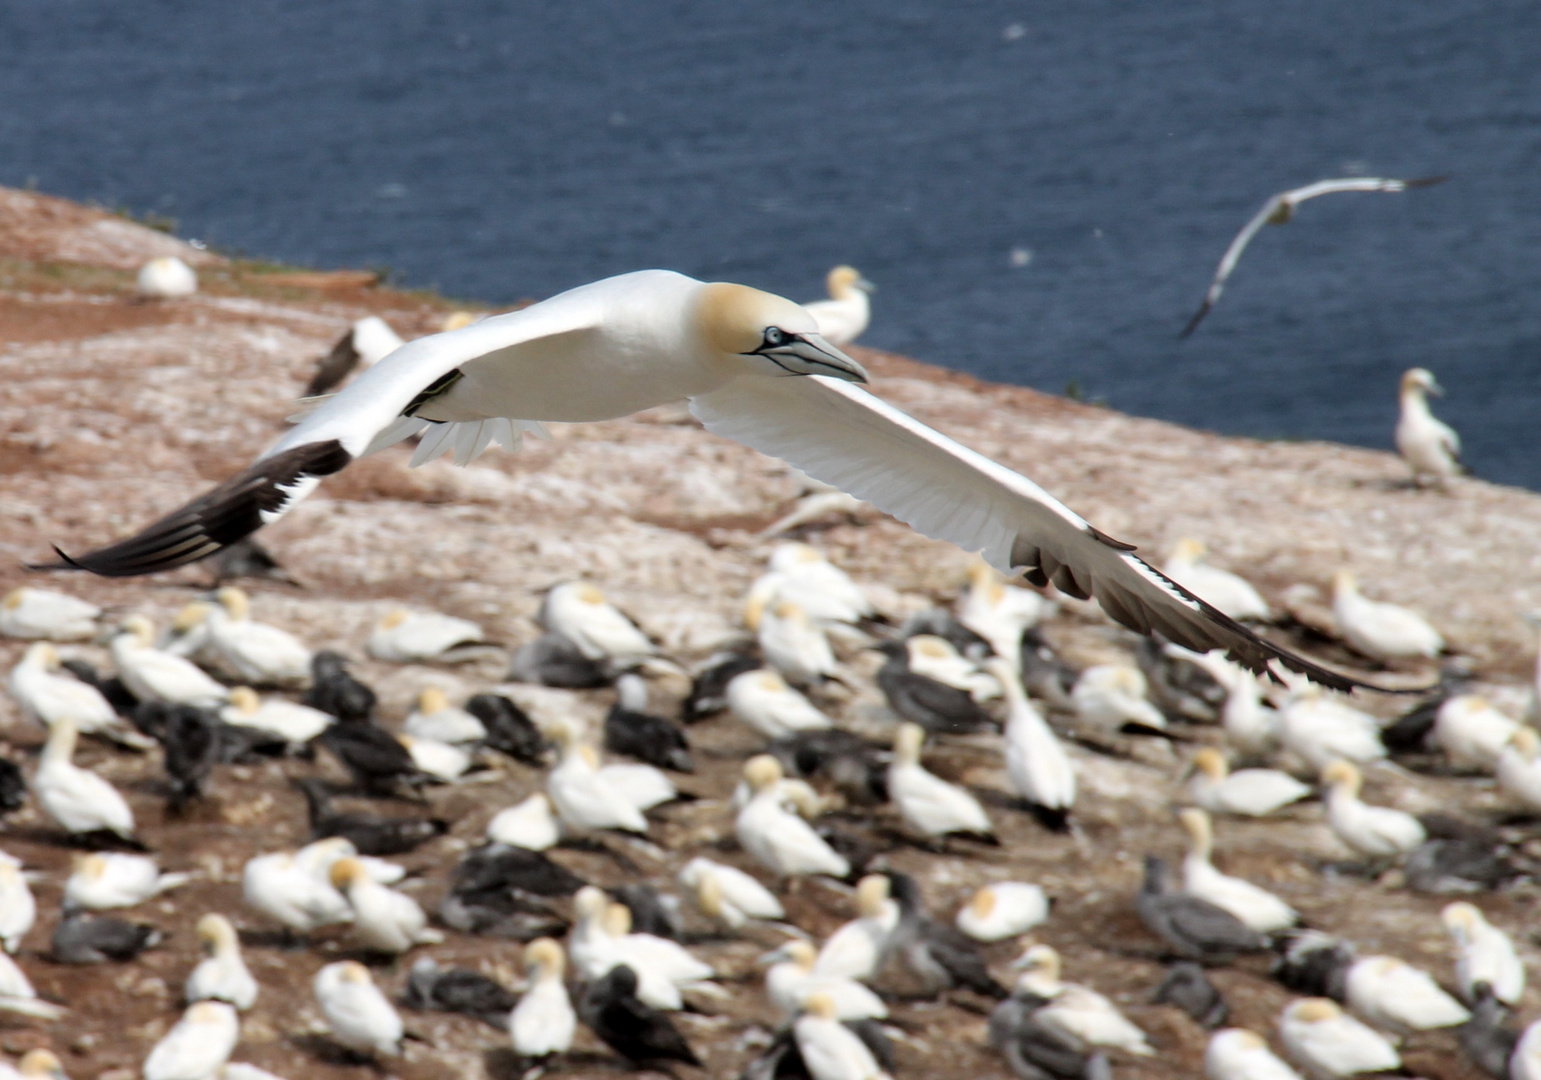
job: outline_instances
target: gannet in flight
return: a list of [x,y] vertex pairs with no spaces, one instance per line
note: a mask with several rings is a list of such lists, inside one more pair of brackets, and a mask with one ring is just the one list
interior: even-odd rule
[[1290,221],[1299,203],[1324,195],[1341,192],[1400,192],[1413,188],[1429,186],[1443,182],[1447,177],[1437,177],[1407,180],[1362,177],[1323,180],[1272,196],[1234,238],[1221,259],[1218,269],[1201,306],[1178,336],[1184,339],[1193,332],[1219,299],[1244,250],[1257,232],[1266,224],[1282,225]]
[[1140,560],[1133,548],[1102,533],[1028,479],[938,433],[855,385],[868,381],[863,367],[821,337],[814,317],[794,302],[741,285],[701,282],[670,271],[647,270],[589,283],[535,305],[403,345],[314,410],[247,469],[131,537],[61,564],[106,576],[132,576],[170,569],[207,556],[279,519],[324,478],[362,457],[426,429],[412,464],[455,450],[457,462],[468,463],[496,439],[512,449],[541,421],[594,421],[615,418],[682,397],[709,431],[747,444],[864,499],[926,534],[978,552],[1000,570],[1024,569],[1029,580],[1083,599],[1096,595],[1111,618],[1142,633],[1156,632],[1192,651],[1226,650],[1232,659],[1261,675],[1272,659],[1334,688],[1348,689],[1354,682],[1269,643]]

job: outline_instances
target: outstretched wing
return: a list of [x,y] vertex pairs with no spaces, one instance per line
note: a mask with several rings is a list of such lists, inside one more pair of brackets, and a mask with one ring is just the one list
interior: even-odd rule
[[933,430],[854,385],[818,376],[791,378],[743,378],[691,401],[692,412],[712,431],[781,458],[813,476],[868,501],[925,534],[978,552],[999,569],[1023,568],[1036,585],[1051,583],[1078,599],[1095,596],[1113,619],[1141,633],[1156,632],[1197,653],[1221,648],[1234,661],[1261,675],[1274,660],[1327,686],[1347,691],[1355,681],[1271,644],[1148,565],[1129,546],[1104,535],[1028,479]]
[[1285,195],[1272,196],[1235,237],[1224,254],[1211,284],[1199,309],[1191,318],[1180,334],[1179,338],[1185,338],[1191,334],[1217,302],[1243,251],[1257,232],[1278,212],[1284,201]]

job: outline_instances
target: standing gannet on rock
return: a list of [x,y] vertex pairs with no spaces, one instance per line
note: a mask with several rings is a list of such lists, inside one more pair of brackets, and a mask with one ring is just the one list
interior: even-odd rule
[[1148,700],[1148,681],[1137,668],[1122,664],[1100,664],[1084,669],[1070,694],[1079,719],[1095,730],[1106,732],[1116,732],[1127,729],[1164,731],[1168,723],[1162,712]]
[[1404,607],[1368,599],[1359,592],[1356,578],[1350,571],[1340,570],[1334,574],[1332,585],[1332,609],[1339,629],[1350,646],[1365,656],[1382,661],[1412,658],[1433,658],[1445,648],[1444,638],[1420,615]]
[[239,1040],[240,1023],[235,1009],[227,1003],[216,1001],[197,1001],[189,1007],[179,1020],[154,1047],[142,1066],[144,1080],[208,1080],[219,1075]]
[[470,769],[473,763],[473,758],[470,752],[460,746],[432,739],[415,737],[408,734],[397,734],[396,739],[408,752],[415,767],[423,773],[437,780],[447,782],[455,781]]
[[188,660],[156,648],[153,624],[144,616],[134,615],[125,620],[111,641],[111,650],[121,681],[138,700],[209,707],[221,705],[228,697],[228,690]]
[[220,667],[227,668],[241,680],[252,685],[300,686],[309,682],[311,674],[312,653],[301,641],[283,629],[250,619],[250,600],[245,591],[235,586],[225,586],[216,591],[214,605],[207,605],[205,618],[208,626],[208,650],[214,654]]
[[176,256],[162,256],[150,260],[142,266],[137,275],[136,285],[139,296],[146,299],[174,299],[190,296],[197,292],[198,284],[196,273],[186,262]]
[[478,625],[467,620],[432,612],[414,612],[398,608],[390,611],[375,625],[365,648],[371,657],[382,661],[402,663],[429,662],[453,659],[457,647],[477,644],[483,640],[483,632]]
[[1207,812],[1189,807],[1179,813],[1179,820],[1188,836],[1189,849],[1182,863],[1185,893],[1210,902],[1234,915],[1250,929],[1259,933],[1271,933],[1293,926],[1300,918],[1296,911],[1273,894],[1245,880],[1227,875],[1215,868],[1210,860],[1212,849],[1212,827]]
[[51,729],[31,785],[39,804],[49,817],[71,834],[86,834],[101,831],[109,832],[135,844],[133,813],[124,798],[110,783],[93,772],[74,765],[71,760],[77,741],[77,732],[72,722],[61,718]]
[[1230,617],[1239,620],[1266,620],[1271,616],[1267,603],[1253,586],[1237,574],[1211,566],[1203,560],[1208,548],[1201,540],[1184,537],[1174,544],[1162,569],[1168,577],[1190,589]]
[[1496,767],[1497,780],[1501,790],[1519,801],[1531,812],[1541,812],[1541,738],[1532,728],[1520,726],[1514,732],[1500,754]]
[[757,755],[745,764],[743,775],[752,793],[748,802],[738,813],[735,824],[736,834],[743,849],[780,878],[820,873],[842,879],[852,871],[849,862],[839,854],[802,818],[784,808],[781,787],[785,772],[777,759],[769,755]]
[[1120,1049],[1139,1056],[1152,1056],[1156,1051],[1149,1045],[1145,1032],[1126,1018],[1108,998],[1086,986],[1061,981],[1061,959],[1057,951],[1045,944],[1030,944],[1013,966],[1023,970],[1016,983],[1016,991],[1032,993],[1047,1002],[1035,1014],[1040,1021],[1061,1031],[1085,1045]]
[[818,686],[837,672],[837,662],[824,629],[812,620],[802,608],[792,601],[780,600],[767,606],[762,597],[752,597],[746,606],[744,618],[747,626],[754,631],[765,659],[790,682],[802,686]]
[[1036,625],[1055,608],[1054,603],[1037,592],[1008,584],[994,567],[982,560],[976,560],[969,570],[969,585],[956,604],[957,619],[965,627],[985,640],[998,657],[1015,667],[1020,664],[1020,651],[1023,632]]
[[679,883],[699,896],[705,883],[710,881],[717,894],[720,913],[716,916],[731,926],[741,926],[749,919],[779,920],[785,918],[785,911],[777,898],[757,880],[742,870],[697,856],[684,866],[678,874]]
[[188,883],[194,875],[180,872],[161,873],[154,860],[146,856],[107,852],[76,855],[71,875],[66,880],[63,897],[66,904],[90,910],[102,910],[134,906],[164,892]]
[[1050,903],[1042,888],[1034,884],[1019,882],[998,882],[980,888],[958,912],[955,923],[959,930],[978,941],[993,942],[1020,935],[1048,919]]
[[1415,482],[1421,483],[1428,476],[1441,483],[1445,478],[1460,475],[1467,471],[1460,461],[1461,445],[1458,434],[1448,425],[1435,418],[1429,408],[1427,395],[1442,396],[1444,392],[1430,371],[1422,368],[1413,368],[1404,373],[1401,379],[1399,396],[1400,414],[1395,430],[1395,442],[1399,453],[1410,468]]
[[1393,857],[1411,852],[1427,839],[1425,828],[1414,815],[1392,808],[1368,805],[1359,798],[1363,780],[1359,769],[1349,762],[1341,759],[1329,763],[1322,773],[1322,782],[1327,789],[1326,800],[1328,824],[1339,840],[1356,853],[1374,858]]
[[29,646],[22,659],[10,673],[9,689],[24,712],[49,728],[61,717],[70,720],[80,734],[99,734],[142,750],[155,744],[128,726],[98,689],[68,674],[58,673],[62,665],[57,649],[50,642],[38,642]]
[[260,991],[242,957],[237,933],[228,919],[216,913],[208,913],[199,920],[196,931],[199,942],[206,954],[190,975],[185,985],[184,996],[188,1001],[219,1000],[227,1002],[242,1010],[251,1009]]
[[404,344],[404,340],[380,317],[371,315],[355,321],[317,365],[315,372],[302,396],[312,398],[329,393],[357,368],[369,368]]
[[45,639],[58,642],[83,640],[94,637],[97,629],[95,623],[102,611],[97,605],[60,593],[28,587],[19,587],[9,591],[0,603],[0,636],[23,639]]
[[345,1048],[362,1054],[395,1056],[400,1053],[404,1030],[402,1021],[390,1002],[374,983],[367,967],[355,961],[342,961],[329,964],[320,969],[313,982],[313,991],[335,1041]]
[[559,746],[562,759],[548,774],[546,792],[565,830],[578,834],[600,829],[618,829],[644,834],[649,826],[640,809],[611,783],[606,783],[601,774],[597,752],[584,742],[570,722],[563,720],[552,726],[549,733]]
[[1476,986],[1485,982],[1498,1000],[1508,1005],[1516,1005],[1523,994],[1526,980],[1525,969],[1509,936],[1489,923],[1478,908],[1468,902],[1456,902],[1446,906],[1441,913],[1441,919],[1457,947],[1456,978],[1459,989],[1468,1001],[1477,1001]]
[[820,991],[806,997],[803,1014],[793,1023],[794,1040],[808,1074],[814,1080],[892,1080],[890,1074],[883,1070],[869,1048],[857,1034],[841,1022],[838,1004],[830,994]]
[[1247,755],[1260,756],[1274,748],[1279,739],[1279,713],[1264,703],[1260,679],[1249,670],[1236,669],[1221,714],[1221,722],[1228,742],[1240,752]]
[[420,692],[414,709],[409,713],[403,726],[404,733],[415,738],[453,744],[481,741],[487,737],[487,731],[482,721],[462,708],[450,705],[445,690],[436,686],[427,686]]
[[345,857],[333,862],[329,875],[332,886],[344,895],[353,910],[353,928],[356,939],[368,949],[391,954],[400,954],[419,944],[435,943],[444,940],[439,932],[428,928],[426,915],[416,901],[373,880],[365,866],[356,858]]
[[935,680],[947,686],[968,692],[975,701],[983,702],[1001,696],[1001,688],[996,677],[981,670],[980,665],[962,654],[954,644],[946,638],[936,634],[920,633],[909,636],[904,642],[906,663],[911,673]]
[[1310,795],[1313,789],[1285,773],[1270,769],[1247,769],[1231,772],[1223,754],[1217,749],[1206,747],[1198,750],[1193,759],[1194,774],[1187,787],[1187,793],[1196,805],[1209,813],[1256,817],[1267,816]]
[[869,981],[880,972],[887,958],[889,940],[900,919],[900,906],[891,897],[891,881],[886,874],[870,874],[859,880],[856,891],[857,918],[842,925],[824,942],[816,961],[815,970],[818,975]]
[[547,593],[540,611],[540,622],[547,630],[559,635],[578,648],[585,658],[592,661],[608,660],[620,667],[632,667],[657,654],[657,647],[630,618],[610,603],[600,589],[586,582],[571,582],[557,585]]
[[347,899],[326,880],[319,878],[291,852],[277,852],[253,857],[245,865],[243,872],[243,899],[251,907],[275,920],[289,932],[308,933],[323,926],[352,921],[353,913]]
[[733,715],[769,739],[780,738],[799,731],[829,729],[834,723],[801,693],[789,685],[779,672],[768,667],[743,672],[733,677],[727,685],[726,700]]
[[1472,1015],[1457,1001],[1440,988],[1430,975],[1392,956],[1373,956],[1359,959],[1349,968],[1345,977],[1346,999],[1348,1005],[1376,1027],[1399,1036],[1412,1032],[1464,1024]]
[[1294,1001],[1286,1007],[1279,1021],[1280,1037],[1289,1055],[1315,1080],[1334,1080],[1363,1073],[1376,1073],[1400,1068],[1401,1060],[1395,1048],[1386,1038],[1356,1019],[1345,1014],[1335,1001],[1324,998],[1308,998]]
[[766,995],[785,1021],[794,1017],[804,1008],[809,997],[816,993],[828,995],[835,1003],[837,1019],[850,1020],[887,1017],[888,1011],[881,999],[869,989],[853,979],[816,973],[817,951],[809,941],[794,939],[763,959],[779,960],[766,970]]
[[870,317],[870,304],[869,295],[877,289],[852,266],[839,265],[829,271],[825,282],[830,299],[808,302],[801,306],[816,319],[819,334],[832,345],[841,346],[854,342],[867,328]]
[[1238,1028],[1228,1028],[1216,1032],[1211,1036],[1205,1052],[1205,1075],[1208,1080],[1300,1080],[1299,1074],[1271,1051],[1265,1039],[1250,1030]]
[[1147,566],[1129,547],[1102,533],[1024,477],[964,447],[852,384],[868,381],[863,368],[819,336],[816,318],[791,301],[731,283],[703,283],[669,271],[640,271],[585,285],[531,306],[404,345],[314,410],[240,474],[129,538],[71,559],[65,565],[113,577],[152,573],[203,558],[277,520],[324,478],[363,456],[433,426],[414,457],[426,459],[453,448],[462,463],[474,459],[493,439],[512,444],[525,420],[592,421],[611,419],[682,398],[709,431],[750,445],[871,503],[921,531],[975,552],[1003,571],[1022,568],[1033,585],[1053,585],[1078,600],[1096,595],[1111,618],[1142,633],[1154,631],[1194,652],[1225,649],[1242,665],[1261,673],[1271,659],[1340,689],[1352,681],[1271,644]]
[[7,856],[0,858],[0,942],[6,953],[15,954],[19,949],[23,939],[35,923],[36,915],[36,901],[19,862]]
[[1518,722],[1505,715],[1483,697],[1463,694],[1449,698],[1438,709],[1432,733],[1434,740],[1456,768],[1488,773],[1494,770],[1504,749],[1520,726]]
[[530,978],[530,986],[509,1015],[508,1025],[514,1051],[523,1058],[542,1058],[552,1054],[565,1053],[571,1046],[577,1019],[564,980],[566,957],[559,942],[549,938],[538,938],[526,946],[523,957],[525,969]]
[[1375,717],[1335,699],[1323,695],[1319,687],[1307,683],[1294,691],[1278,713],[1278,736],[1282,747],[1300,759],[1315,773],[1319,773],[1335,760],[1342,759],[1361,764],[1384,758],[1387,752],[1381,738],[1381,728]]
[[960,833],[995,841],[994,827],[977,799],[962,787],[943,780],[926,770],[919,760],[926,733],[918,724],[902,723],[897,728],[894,741],[894,758],[888,769],[887,780],[889,794],[905,822],[928,839]]
[[1004,763],[1011,786],[1052,826],[1063,827],[1076,798],[1076,771],[1068,755],[1051,729],[1027,697],[1015,668],[1002,657],[985,662],[985,669],[995,676],[1004,691],[1008,709],[1004,732]]

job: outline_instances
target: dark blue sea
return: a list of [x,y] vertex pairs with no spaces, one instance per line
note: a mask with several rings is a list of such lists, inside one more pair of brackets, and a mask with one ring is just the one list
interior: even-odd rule
[[[116,3],[54,0],[0,6],[0,181],[177,219],[179,233],[239,252],[319,267],[390,266],[401,282],[496,304],[655,265],[813,299],[833,262],[852,262],[881,287],[868,343],[985,376],[1062,392],[1068,384],[1117,408],[1225,432],[1390,446],[1398,374],[1414,364],[1431,368],[1451,391],[1440,410],[1465,435],[1470,463],[1484,477],[1541,489],[1541,6],[1530,0],[1182,3],[851,0],[692,3],[601,0],[560,4],[370,0]],[[1326,176],[1451,176],[1445,185],[1402,195],[1343,195],[1307,204],[1292,225],[1260,234],[1211,318],[1189,341],[1175,340],[1232,235],[1270,193]]]

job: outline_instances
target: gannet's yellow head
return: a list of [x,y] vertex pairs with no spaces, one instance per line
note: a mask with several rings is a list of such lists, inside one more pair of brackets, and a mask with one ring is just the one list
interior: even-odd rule
[[1444,391],[1430,371],[1423,368],[1413,368],[1404,373],[1401,380],[1401,393],[1406,394],[1413,393],[1443,396]]
[[339,963],[338,981],[351,984],[372,984],[372,978],[367,967],[356,961],[349,960]]
[[244,686],[238,686],[231,689],[228,700],[230,706],[238,713],[244,716],[248,716],[257,712],[260,707],[260,698],[252,688]]
[[831,269],[827,275],[826,284],[830,297],[837,300],[847,299],[853,290],[869,293],[876,291],[876,287],[862,276],[858,270],[851,266],[842,264]]
[[526,971],[560,980],[565,968],[565,955],[560,944],[551,938],[538,938],[531,942],[525,949],[523,958]]
[[218,951],[225,947],[234,945],[237,941],[236,931],[230,922],[223,916],[216,913],[204,914],[196,926],[196,934],[200,942],[207,947],[210,952]]
[[225,610],[230,618],[235,621],[244,621],[249,617],[250,605],[249,598],[245,591],[235,586],[227,586],[219,589],[215,595],[216,599]]
[[779,545],[774,551],[770,560],[771,569],[786,572],[794,572],[809,565],[827,561],[823,552],[809,544],[792,542]]
[[837,1006],[833,996],[825,992],[816,992],[808,996],[803,1003],[803,1010],[805,1014],[825,1020],[833,1020],[837,1018],[838,1012]]
[[609,906],[609,899],[601,889],[593,886],[584,886],[573,897],[573,909],[576,921],[587,923],[597,923],[603,926],[603,921]]
[[1342,1016],[1342,1009],[1333,1001],[1326,998],[1308,998],[1293,1003],[1285,1009],[1285,1019],[1308,1023],[1315,1023],[1334,1020]]
[[203,622],[211,610],[211,606],[203,601],[193,601],[183,607],[174,618],[171,625],[174,632],[180,634],[187,632]]
[[46,1049],[38,1048],[28,1051],[19,1061],[17,1069],[20,1075],[28,1080],[67,1080],[61,1061],[54,1053]]
[[72,861],[72,870],[73,874],[94,880],[102,878],[106,872],[107,866],[106,859],[100,854],[92,853],[90,854],[77,854]]
[[20,607],[25,598],[27,591],[24,586],[13,589],[7,593],[4,599],[3,606],[6,610],[15,610]]
[[806,972],[812,972],[817,962],[817,951],[810,942],[800,939],[792,939],[779,951],[800,969]]
[[441,332],[451,332],[473,324],[481,320],[484,316],[468,311],[458,310],[446,315],[441,324]]
[[1061,958],[1054,948],[1046,944],[1030,944],[1018,960],[1012,966],[1029,974],[1040,974],[1050,981],[1058,981],[1061,970]]
[[419,694],[417,707],[419,712],[424,715],[432,715],[448,708],[448,700],[444,690],[437,686],[427,686]]
[[692,314],[697,334],[706,346],[723,356],[745,360],[760,374],[776,376],[817,374],[858,383],[869,381],[863,367],[821,337],[815,317],[794,302],[756,289],[730,283],[710,283],[700,288]]
[[948,660],[958,656],[957,650],[948,640],[937,635],[925,634],[916,634],[907,639],[907,648],[912,665],[917,660]]
[[1206,546],[1203,541],[1190,537],[1184,537],[1176,541],[1171,551],[1170,560],[1178,562],[1194,563],[1203,558],[1207,550]]
[[1476,929],[1486,922],[1480,910],[1470,903],[1462,901],[1449,904],[1441,911],[1441,919],[1447,930],[1460,941],[1468,940]]
[[134,615],[124,620],[120,628],[122,633],[133,637],[140,647],[149,648],[154,645],[154,625],[148,618],[142,615]]
[[582,582],[574,584],[572,591],[575,598],[582,603],[593,606],[600,606],[606,603],[605,595],[598,587],[590,583]]
[[1356,577],[1351,571],[1344,569],[1336,572],[1332,579],[1332,589],[1334,596],[1357,592],[1358,586]]
[[60,665],[60,659],[56,648],[48,642],[39,642],[30,646],[24,655],[24,660],[44,670],[56,670]]
[[1541,749],[1541,739],[1534,730],[1527,727],[1520,727],[1513,732],[1508,741],[1515,749],[1524,761],[1534,761]]
[[380,621],[379,628],[386,631],[393,630],[402,625],[407,619],[410,613],[404,609],[397,608],[390,611]]
[[803,608],[794,602],[785,600],[778,602],[773,609],[773,614],[778,620],[805,624],[809,621]]
[[230,1014],[231,1006],[221,1001],[205,1000],[194,1003],[189,1007],[184,1018],[193,1023],[204,1025],[223,1024]]
[[987,919],[997,906],[997,897],[994,889],[988,885],[978,890],[973,896],[968,905],[974,916],[979,919]]
[[774,593],[774,588],[752,590],[746,602],[743,614],[744,622],[747,628],[752,631],[758,631],[761,622],[766,608]]
[[1268,1045],[1265,1039],[1250,1030],[1239,1028],[1232,1028],[1228,1030],[1233,1042],[1247,1050],[1266,1049]]
[[918,725],[906,722],[899,725],[895,733],[894,744],[895,761],[903,765],[913,765],[919,761],[922,747],[925,737],[925,730]]
[[1199,750],[1195,755],[1193,762],[1194,768],[1212,780],[1223,780],[1228,774],[1228,765],[1223,755],[1217,749],[1207,747]]
[[744,766],[743,775],[751,790],[757,793],[779,782],[784,776],[784,771],[779,761],[771,755],[758,755],[749,759]]
[[1209,816],[1204,810],[1196,808],[1186,808],[1179,812],[1179,822],[1189,838],[1191,848],[1200,852],[1207,853],[1212,841],[1212,829]]
[[696,888],[696,897],[698,905],[704,914],[712,918],[720,918],[723,913],[724,900],[721,885],[714,873],[706,872],[699,877]]
[[329,872],[329,878],[332,886],[340,890],[345,890],[357,882],[368,881],[368,875],[362,863],[355,858],[344,857],[333,863]]
[[634,917],[629,907],[623,903],[613,902],[608,904],[603,917],[602,925],[606,932],[617,938],[624,937],[631,933],[633,927]]
[[864,918],[877,918],[883,914],[885,904],[889,900],[891,889],[890,879],[885,874],[870,874],[859,880],[856,892],[858,914]]
[[1352,795],[1357,795],[1362,785],[1362,775],[1357,767],[1347,760],[1337,759],[1326,764],[1321,775],[1322,783],[1330,788],[1340,788]]

